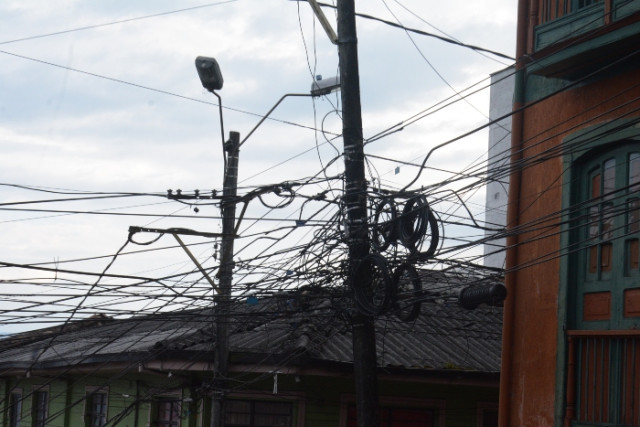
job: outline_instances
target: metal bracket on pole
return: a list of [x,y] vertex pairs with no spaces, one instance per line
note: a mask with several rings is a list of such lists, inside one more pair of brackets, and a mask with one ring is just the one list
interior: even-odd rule
[[165,229],[153,228],[134,226],[129,226],[129,233],[132,234],[141,232],[145,232],[163,234],[174,234],[189,235],[212,238],[220,238],[224,236],[224,234],[220,233],[202,232],[194,230],[183,228],[171,228]]
[[308,97],[313,96],[313,94],[307,93],[287,93],[280,98],[271,108],[249,132],[242,140],[237,147],[238,150],[254,132],[270,115],[285,98],[290,97]]
[[316,0],[308,0],[308,4],[309,3],[314,13],[320,22],[321,26],[322,26],[331,42],[336,45],[338,44],[338,38],[336,34],[331,25],[322,11],[319,5]]
[[198,268],[217,293],[220,294],[220,290],[208,274],[183,242],[178,235],[180,234],[214,238],[223,237],[224,233],[214,233],[200,232],[188,229],[180,228],[176,228],[162,229],[131,226],[130,225],[129,230],[130,235],[140,232],[147,232],[163,234],[171,234]]
[[220,295],[220,290],[208,274],[194,256],[188,248],[183,242],[178,235],[179,234],[172,233],[173,236],[194,263],[198,268],[199,270],[211,285],[216,292]]

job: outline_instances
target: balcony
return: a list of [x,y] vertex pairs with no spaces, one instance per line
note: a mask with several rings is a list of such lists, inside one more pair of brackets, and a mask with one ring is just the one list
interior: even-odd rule
[[539,0],[538,7],[538,24],[535,29],[535,50],[537,51],[553,44],[577,37],[618,21],[640,10],[640,1],[634,0]]
[[532,51],[531,57],[534,61],[531,65],[529,71],[535,74],[568,80],[574,80],[584,76],[612,61],[629,55],[637,49],[640,39],[640,0],[537,0],[538,10],[534,12],[537,22],[533,30]]
[[640,425],[640,330],[628,330],[626,331],[568,331],[568,362],[565,419],[565,427],[594,426],[623,426]]

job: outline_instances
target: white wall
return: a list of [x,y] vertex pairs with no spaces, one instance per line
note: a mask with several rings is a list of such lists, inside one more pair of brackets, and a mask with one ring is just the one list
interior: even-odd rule
[[[506,214],[508,187],[508,170],[511,139],[511,115],[507,118],[490,126],[489,133],[488,164],[488,179],[486,195],[486,211],[485,220],[487,227],[500,228],[506,226]],[[514,69],[511,67],[491,75],[490,106],[490,117],[492,121],[512,111],[513,94],[515,82]],[[485,244],[485,252],[484,265],[493,267],[504,268],[505,256],[504,250],[505,238],[498,239],[492,239]],[[487,230],[484,235],[489,238],[497,232]]]

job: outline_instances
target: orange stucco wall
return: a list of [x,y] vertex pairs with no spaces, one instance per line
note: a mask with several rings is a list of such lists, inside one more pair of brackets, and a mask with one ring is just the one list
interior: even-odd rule
[[[569,190],[562,188],[562,154],[556,150],[564,138],[580,128],[620,117],[623,113],[640,110],[640,73],[636,71],[616,75],[561,93],[524,111],[522,137],[513,136],[523,143],[525,160],[533,160],[546,153],[551,157],[539,163],[529,164],[522,171],[517,225],[525,231],[518,235],[517,256],[517,271],[508,297],[515,310],[511,338],[512,360],[502,362],[510,364],[509,426],[551,426],[559,420],[554,420],[556,397],[556,382],[563,379],[556,378],[557,362],[558,320],[560,271],[560,225],[563,193]],[[640,111],[632,114],[638,116]]]

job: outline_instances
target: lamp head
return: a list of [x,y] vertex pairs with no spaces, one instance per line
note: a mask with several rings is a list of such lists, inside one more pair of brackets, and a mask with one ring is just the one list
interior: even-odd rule
[[198,56],[195,61],[196,68],[203,87],[210,91],[218,90],[222,88],[223,84],[223,78],[218,64],[215,59],[210,57]]
[[340,89],[340,78],[341,77],[337,76],[324,79],[319,74],[313,82],[311,86],[311,92],[310,90],[312,96],[318,96],[327,95],[332,92]]

